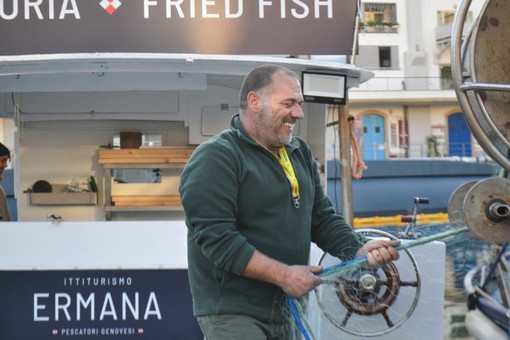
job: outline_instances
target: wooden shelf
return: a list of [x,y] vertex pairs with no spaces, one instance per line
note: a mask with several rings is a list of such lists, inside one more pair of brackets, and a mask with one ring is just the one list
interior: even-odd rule
[[137,163],[133,164],[129,163],[122,164],[116,163],[106,163],[102,165],[104,169],[170,169],[174,169],[183,168],[184,164],[168,163]]
[[66,192],[61,190],[66,186],[62,184],[53,184],[53,192],[47,193],[37,193],[33,192],[29,193],[30,195],[30,204],[35,205],[97,205],[97,193],[93,192]]
[[160,147],[156,148],[128,149],[107,149],[99,150],[99,164],[118,164],[128,164],[131,166],[139,165],[156,164],[169,164],[184,165],[188,160],[195,147]]
[[111,199],[114,206],[119,207],[131,206],[135,207],[156,206],[164,206],[181,207],[180,198],[178,195],[116,195],[112,195]]
[[187,146],[178,146],[174,147],[166,147],[131,149],[105,149],[99,150],[98,162],[105,170],[105,205],[106,219],[111,220],[111,213],[116,212],[168,211],[183,211],[179,195],[165,195],[153,194],[159,190],[143,191],[152,193],[152,195],[139,194],[128,194],[120,195],[112,193],[112,178],[114,169],[154,169],[158,168],[165,169],[180,168],[184,167],[195,148]]
[[109,213],[116,212],[176,212],[183,211],[183,210],[182,206],[146,206],[126,206],[122,207],[110,206],[106,206],[105,211]]

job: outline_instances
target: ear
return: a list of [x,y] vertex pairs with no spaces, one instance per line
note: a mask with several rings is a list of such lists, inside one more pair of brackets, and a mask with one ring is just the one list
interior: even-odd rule
[[254,112],[258,112],[262,110],[262,103],[261,99],[254,91],[250,91],[247,96],[247,105],[250,110]]

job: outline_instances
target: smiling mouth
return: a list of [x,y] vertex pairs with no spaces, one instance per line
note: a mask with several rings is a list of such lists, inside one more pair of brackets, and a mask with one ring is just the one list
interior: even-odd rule
[[285,122],[284,125],[290,129],[292,130],[294,127],[295,123]]

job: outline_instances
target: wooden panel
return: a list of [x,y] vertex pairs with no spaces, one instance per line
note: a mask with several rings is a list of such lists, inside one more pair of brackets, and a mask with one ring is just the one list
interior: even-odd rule
[[181,206],[179,195],[134,195],[132,196],[112,196],[112,201],[116,207],[139,206]]
[[57,184],[53,184],[53,192],[49,193],[40,193],[30,192],[30,203],[33,205],[93,205],[97,204],[97,193],[93,192],[66,192],[61,189],[66,185]]
[[149,163],[154,164],[185,164],[196,147],[162,147],[160,148],[125,149],[105,149],[99,150],[99,158],[98,160],[99,164],[145,164]]
[[180,177],[176,176],[170,177],[163,177],[161,183],[118,183],[113,180],[111,188],[112,196],[134,196],[155,195],[159,196],[164,195],[171,195],[177,193],[180,179]]

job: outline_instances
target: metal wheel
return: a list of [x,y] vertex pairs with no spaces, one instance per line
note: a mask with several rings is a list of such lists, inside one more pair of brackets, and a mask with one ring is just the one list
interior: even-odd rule
[[[388,333],[400,326],[411,316],[418,302],[421,286],[421,281],[418,266],[414,257],[409,250],[404,250],[405,255],[398,260],[401,268],[407,268],[404,280],[395,263],[389,263],[383,267],[372,269],[360,267],[350,269],[338,276],[329,284],[324,284],[315,289],[316,297],[321,310],[327,319],[336,327],[350,334],[365,337],[375,337]],[[363,229],[356,231],[370,238],[384,238],[397,239],[393,235],[377,229]],[[332,256],[324,253],[318,264],[327,267],[341,262]]]
[[463,213],[466,224],[477,237],[488,242],[499,244],[510,242],[510,180],[505,178],[496,177],[484,179],[471,186],[464,199],[463,206]]

